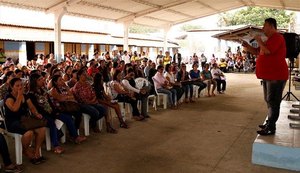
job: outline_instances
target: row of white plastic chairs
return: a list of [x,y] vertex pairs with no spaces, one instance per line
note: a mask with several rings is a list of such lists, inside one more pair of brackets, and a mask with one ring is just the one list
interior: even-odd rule
[[[4,100],[0,100],[0,122],[3,123],[4,129],[3,129],[6,134],[14,138],[15,142],[15,150],[16,164],[21,165],[23,161],[22,160],[22,145],[21,141],[22,135],[20,134],[8,132],[5,121],[5,115],[4,104]],[[89,130],[89,124],[90,116],[87,114],[83,113],[82,116],[83,116],[84,132],[85,136],[89,136],[90,135]],[[51,150],[51,148],[50,131],[48,127],[46,130],[45,140],[46,144],[46,150],[49,151]],[[63,124],[61,127],[62,132],[63,130],[64,135],[61,139],[61,143],[65,143],[66,141],[66,125]],[[98,127],[101,130],[103,126],[103,118],[97,121]]]

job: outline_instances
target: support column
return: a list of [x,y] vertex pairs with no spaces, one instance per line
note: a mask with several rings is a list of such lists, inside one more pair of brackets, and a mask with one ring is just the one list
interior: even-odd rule
[[128,40],[129,26],[131,25],[132,21],[125,21],[127,22],[123,22],[124,29],[123,44],[123,51],[129,51],[129,46],[128,48],[129,43]]
[[164,28],[164,52],[168,51],[167,42],[167,36],[169,31],[171,27],[170,25],[166,25]]
[[93,59],[94,51],[94,44],[90,44],[89,46],[88,55],[88,60],[89,60]]
[[55,58],[58,64],[63,58],[63,53],[61,47],[61,20],[63,16],[66,12],[66,8],[64,6],[63,8],[56,10],[54,14],[55,18],[54,20],[55,24],[54,30],[55,34],[54,48],[54,52]]
[[26,42],[20,42],[19,45],[19,63],[23,66],[25,65],[26,67],[27,63],[27,53],[26,46]]
[[217,52],[219,53],[221,50],[221,39],[218,39],[218,43]]

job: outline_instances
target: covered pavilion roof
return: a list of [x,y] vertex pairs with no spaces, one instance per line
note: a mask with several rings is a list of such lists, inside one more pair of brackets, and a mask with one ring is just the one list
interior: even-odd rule
[[[235,29],[231,29],[227,31],[217,34],[213,35],[212,37],[228,41],[233,41],[238,42],[241,40],[239,39],[249,40],[253,38],[254,33],[262,33],[262,27],[250,25],[248,25],[246,26],[240,27]],[[279,32],[285,32],[288,30],[283,29],[279,29]]]
[[34,10],[41,11],[47,13],[51,13],[60,8],[66,8],[67,12],[67,15],[84,17],[110,21],[119,23],[129,21],[133,21],[133,23],[148,26],[161,28],[178,24],[200,18],[238,8],[248,6],[255,6],[291,10],[300,11],[300,0],[208,0],[150,0],[74,0],[16,0],[0,0],[0,5],[4,5],[9,6]]

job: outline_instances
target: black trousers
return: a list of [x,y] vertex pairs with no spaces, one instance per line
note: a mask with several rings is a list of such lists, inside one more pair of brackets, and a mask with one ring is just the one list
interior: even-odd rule
[[5,166],[10,166],[8,165],[12,164],[9,153],[7,144],[4,136],[2,136],[4,135],[0,133],[0,152]]
[[225,80],[217,79],[213,79],[216,80],[217,84],[217,90],[218,92],[223,91],[227,90],[226,89],[226,81]]

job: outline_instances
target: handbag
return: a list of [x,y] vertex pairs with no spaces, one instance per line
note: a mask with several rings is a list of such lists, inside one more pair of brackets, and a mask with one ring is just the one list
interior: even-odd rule
[[76,102],[72,101],[66,101],[58,103],[60,104],[59,109],[61,112],[76,112],[80,111],[80,104]]
[[22,116],[21,119],[21,125],[24,129],[29,130],[36,129],[42,127],[46,127],[47,125],[47,120],[45,119],[38,119],[34,117],[30,116]]

